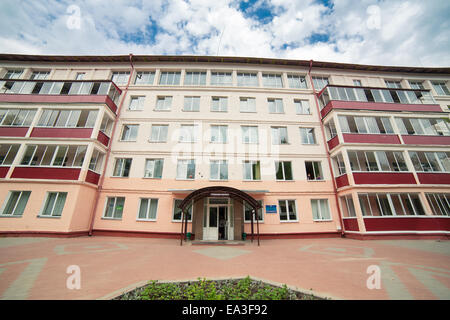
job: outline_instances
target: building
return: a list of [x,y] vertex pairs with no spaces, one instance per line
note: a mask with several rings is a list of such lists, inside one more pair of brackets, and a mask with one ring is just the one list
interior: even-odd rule
[[261,238],[328,237],[343,236],[363,239],[374,237],[448,237],[450,230],[450,205],[450,133],[448,120],[450,68],[393,67],[293,60],[227,57],[175,56],[42,56],[2,54],[0,60],[0,235],[121,235],[178,238],[184,232],[199,240],[239,240],[246,234],[258,233]]

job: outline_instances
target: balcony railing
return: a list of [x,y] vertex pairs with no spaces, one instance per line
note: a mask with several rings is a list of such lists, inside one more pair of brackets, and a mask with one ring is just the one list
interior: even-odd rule
[[108,96],[116,105],[122,91],[110,80],[95,80],[91,81],[75,80],[26,80],[4,79],[0,79],[0,94],[49,95],[101,95]]

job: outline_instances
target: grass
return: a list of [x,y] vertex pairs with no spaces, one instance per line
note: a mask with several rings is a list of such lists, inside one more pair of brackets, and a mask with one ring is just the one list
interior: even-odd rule
[[153,281],[142,287],[138,288],[114,298],[116,300],[318,300],[323,299],[314,296],[289,289],[286,285],[280,287],[267,284],[261,281],[252,280],[249,276],[245,278],[233,280],[220,280],[216,281],[198,278],[198,281],[171,283],[160,283]]

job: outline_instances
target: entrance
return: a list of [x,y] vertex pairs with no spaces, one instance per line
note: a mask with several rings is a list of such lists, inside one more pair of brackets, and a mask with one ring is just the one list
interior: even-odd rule
[[203,226],[203,240],[234,240],[234,224],[232,210],[232,206],[229,198],[208,198],[206,209],[204,213]]

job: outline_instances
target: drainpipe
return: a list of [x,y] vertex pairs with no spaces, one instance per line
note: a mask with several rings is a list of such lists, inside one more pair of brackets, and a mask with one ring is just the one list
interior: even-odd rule
[[[311,74],[311,72],[313,64],[313,60],[311,58],[308,74],[312,87],[313,90],[316,107],[318,113],[323,140],[324,146],[326,149],[327,158],[330,171],[332,177],[334,194],[335,196],[339,218],[341,225],[341,237],[345,237],[345,232],[344,225],[340,208],[339,204],[339,200],[337,194],[337,188],[336,181],[335,181],[333,169],[331,161],[330,152],[328,151],[327,144],[324,127],[320,114],[320,109],[316,91],[314,85]],[[322,91],[324,90],[323,88]]]
[[103,186],[107,166],[111,151],[111,147],[119,118],[121,113],[122,107],[127,94],[129,85],[133,74],[134,66],[132,62],[133,54],[129,54],[130,69],[130,73],[128,81],[126,86],[123,92],[122,98],[118,107],[116,116],[114,120],[113,126],[110,139],[105,158],[104,166],[96,192],[93,209],[91,213],[91,217],[90,222],[88,235],[92,237],[93,230],[93,226],[95,218],[95,214],[97,210],[101,191]]

